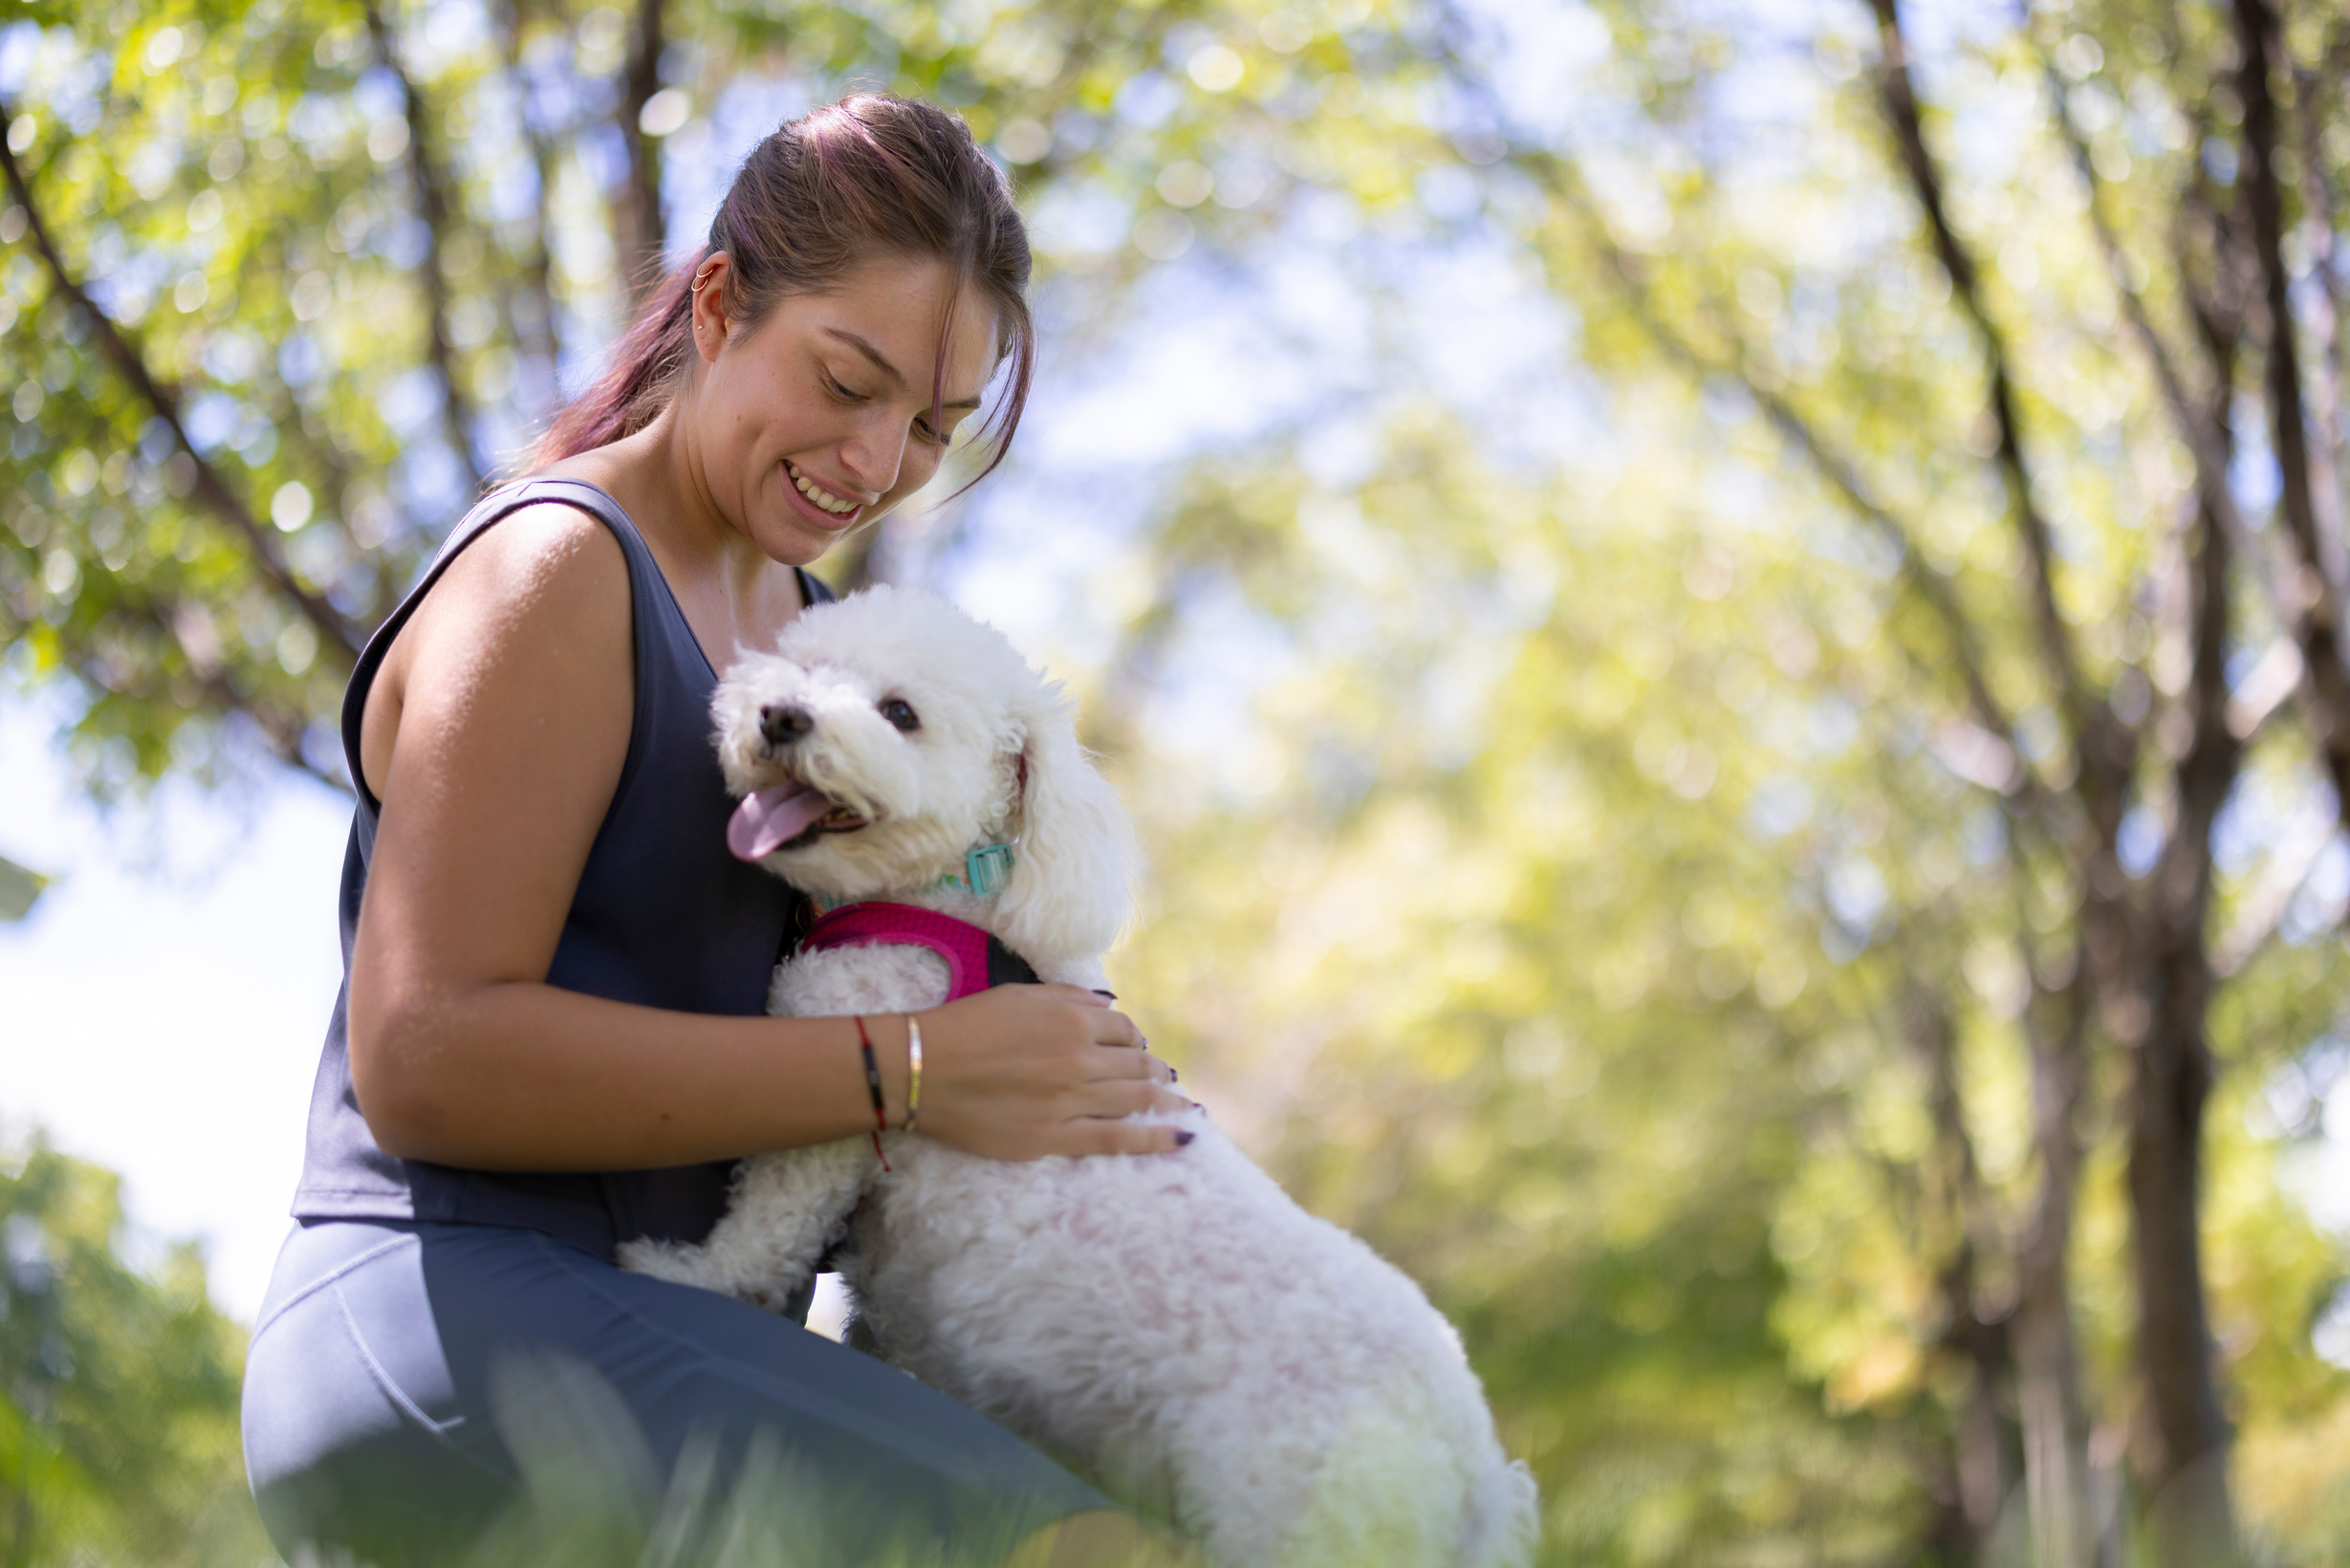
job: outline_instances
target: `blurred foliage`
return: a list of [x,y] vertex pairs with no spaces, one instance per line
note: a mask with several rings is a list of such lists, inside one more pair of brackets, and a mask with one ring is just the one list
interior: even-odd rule
[[[1478,464],[1468,431],[1424,409],[1388,430],[1382,468],[1334,494],[1283,454],[1194,476],[1167,512],[1158,577],[1196,603],[1229,589],[1296,634],[1244,736],[1178,745],[1177,699],[1096,698],[1129,796],[1159,825],[1161,882],[1119,975],[1215,1112],[1263,1149],[1316,1210],[1356,1227],[1425,1281],[1464,1330],[1515,1448],[1537,1467],[1558,1562],[1975,1561],[1959,1521],[1952,1448],[1964,1383],[1937,1277],[1964,1226],[1936,1187],[1929,1074],[1908,1015],[1919,986],[1947,981],[1965,1019],[1958,1070],[1991,1179],[2019,1208],[2032,1180],[2010,940],[2020,887],[2002,860],[1998,820],[1937,757],[1884,577],[1864,561],[1829,562],[1777,519],[1725,520],[1638,464],[1603,490],[1518,481]],[[2342,1247],[2278,1189],[2259,1086],[2333,1026],[2347,980],[2330,939],[2271,949],[2234,984],[2222,1037],[2232,1089],[2211,1122],[2211,1268],[2252,1517],[2307,1561],[2333,1561],[2345,1471],[2311,1432],[2350,1407],[2350,1376],[2317,1357],[2309,1330],[2344,1276]],[[2119,1170],[2108,1159],[2084,1193],[2078,1309],[2101,1391],[2126,1410],[2132,1322]],[[1184,668],[1182,616],[1139,616],[1133,664]],[[1765,432],[1732,425],[1730,461],[1764,457]],[[1248,803],[1203,815],[1203,794]]]
[[[1384,367],[1270,429],[1147,474],[1141,520],[1073,598],[1069,620],[1110,623],[1081,684],[1160,871],[1120,983],[1211,1106],[1309,1202],[1406,1265],[1456,1320],[1548,1502],[1551,1563],[2039,1562],[2014,1337],[2054,1139],[2034,1111],[2050,1040],[2082,1020],[2063,1289],[2103,1536],[2128,1561],[2159,1547],[2127,1165],[2144,1001],[2082,968],[2100,919],[2160,907],[2166,863],[2207,869],[2214,899],[2188,937],[2214,988],[2203,1030],[2217,1072],[2200,1131],[2202,1284],[2246,1533],[2278,1561],[2350,1561],[2350,1256],[2296,1193],[2350,1051],[2339,927],[2350,881],[2321,709],[2305,701],[2262,368],[2232,6],[2098,0],[1911,14],[1924,145],[1979,288],[1953,288],[1882,100],[1886,36],[1870,6],[990,3],[664,6],[653,56],[632,14],[555,3],[259,4],[53,6],[0,33],[7,134],[78,302],[62,292],[21,204],[0,213],[0,389],[15,414],[0,473],[0,672],[76,699],[71,756],[101,793],[177,770],[227,779],[257,750],[334,776],[331,717],[350,653],[482,478],[505,471],[618,325],[642,262],[624,210],[654,146],[675,256],[720,150],[851,81],[881,82],[958,106],[1021,181],[1058,349],[1115,333],[1170,263],[1333,334]],[[2311,3],[2282,15],[2286,245],[2321,469],[2341,446],[2345,25]],[[2198,450],[2173,425],[2131,301],[2209,379],[2240,519],[2217,668],[2194,639]],[[2247,748],[2214,823],[2181,848],[2182,761],[2218,718],[2192,694],[2214,672]],[[2129,737],[2115,822],[2087,826],[2078,704]],[[2077,691],[2049,670],[2039,586],[2078,656]],[[204,1439],[157,1495],[221,1482]],[[1994,365],[2013,387],[2015,450],[1995,417]],[[99,1495],[59,1461],[60,1499]]]
[[[1831,1101],[1802,1087],[1803,1064],[1852,1047],[1806,1039],[1844,1013],[1822,992],[1855,988],[1817,954],[1817,844],[1751,835],[1743,813],[1782,761],[1741,731],[1719,691],[1807,758],[1805,701],[1758,653],[1775,632],[1784,656],[1805,669],[1823,653],[1803,621],[1746,622],[1757,594],[1687,595],[1682,565],[1708,560],[1669,504],[1597,507],[1554,486],[1517,487],[1463,459],[1464,431],[1425,417],[1389,432],[1386,465],[1350,495],[1320,494],[1292,468],[1199,485],[1164,536],[1195,560],[1241,559],[1263,593],[1327,585],[1284,614],[1318,657],[1267,695],[1273,810],[1203,819],[1155,857],[1174,868],[1130,961],[1219,1114],[1264,1122],[1294,1182],[1318,1210],[1361,1229],[1434,1288],[1478,1355],[1512,1442],[1543,1477],[1558,1560],[1690,1562],[1799,1547],[1804,1561],[1884,1561],[1915,1538],[1919,1518],[1917,1434],[1832,1409],[1808,1376],[1791,1380],[1772,1310],[1791,1284],[1772,1226]],[[1153,772],[1131,788],[1183,796],[1196,780]],[[1641,517],[1637,528],[1595,529],[1580,521],[1598,510]],[[1848,728],[1835,749],[1858,768],[1866,755]],[[1810,598],[1797,573],[1781,589],[1789,610]],[[1453,628],[1488,629],[1465,647]]]
[[0,856],[0,923],[22,919],[31,909],[48,883],[49,878]]
[[50,1150],[37,1137],[0,1165],[0,1237],[7,1271],[0,1282],[0,1559],[23,1565],[132,1561],[147,1564],[246,1564],[269,1559],[269,1550],[242,1484],[237,1418],[244,1335],[207,1297],[203,1262],[192,1247],[175,1247],[146,1267],[133,1268],[122,1257],[123,1219],[113,1175]]

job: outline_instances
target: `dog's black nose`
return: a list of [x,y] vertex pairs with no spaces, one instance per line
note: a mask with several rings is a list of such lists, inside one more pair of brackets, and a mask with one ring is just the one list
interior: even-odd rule
[[786,706],[771,706],[761,708],[760,732],[771,745],[787,745],[809,732],[814,727],[813,718],[804,708]]

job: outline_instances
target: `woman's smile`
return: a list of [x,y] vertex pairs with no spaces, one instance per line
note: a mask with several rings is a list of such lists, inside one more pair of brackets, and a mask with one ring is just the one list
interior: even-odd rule
[[845,528],[854,525],[865,509],[865,503],[850,500],[838,494],[810,476],[792,461],[787,458],[782,465],[802,511],[820,526],[828,528]]

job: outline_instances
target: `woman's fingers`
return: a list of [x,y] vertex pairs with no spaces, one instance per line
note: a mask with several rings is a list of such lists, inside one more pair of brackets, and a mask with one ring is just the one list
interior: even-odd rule
[[1067,1146],[1057,1151],[1075,1155],[1169,1153],[1193,1141],[1189,1130],[1161,1123],[1145,1123],[1110,1120],[1080,1120],[1066,1123],[1063,1132]]
[[1119,1118],[1148,1111],[1179,1113],[1193,1109],[1192,1100],[1144,1078],[1092,1083],[1071,1098],[1071,1116],[1080,1118]]
[[1144,1049],[1147,1043],[1133,1020],[1126,1015],[1104,1004],[1101,1011],[1091,1018],[1094,1043],[1107,1047],[1139,1051]]
[[1148,1051],[1136,1023],[1097,993],[1068,985],[1006,986],[945,1005],[925,1024],[930,1041],[923,1105],[923,1129],[927,1135],[972,1153],[1023,1161],[1050,1154],[1163,1152],[1181,1145],[1170,1131],[1141,1126],[1107,1132],[1137,1113],[1181,1114],[1192,1103],[1167,1087],[1175,1073]]
[[1078,1015],[1079,1023],[1095,1045],[1134,1050],[1147,1046],[1138,1026],[1101,993],[1072,985],[1058,983],[1018,988],[1041,998],[1073,1005],[1085,1011]]
[[1165,1063],[1139,1049],[1128,1047],[1095,1047],[1088,1051],[1084,1067],[1087,1081],[1116,1080],[1136,1080],[1162,1083],[1171,1081],[1173,1075]]

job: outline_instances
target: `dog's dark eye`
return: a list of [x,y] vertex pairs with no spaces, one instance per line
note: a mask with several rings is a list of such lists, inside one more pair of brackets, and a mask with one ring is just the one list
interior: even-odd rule
[[917,714],[910,705],[902,699],[893,698],[884,701],[879,705],[879,712],[902,731],[911,731],[919,728],[920,722]]

